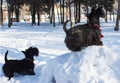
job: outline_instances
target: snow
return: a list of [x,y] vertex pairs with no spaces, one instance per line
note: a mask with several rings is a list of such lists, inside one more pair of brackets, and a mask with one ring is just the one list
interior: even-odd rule
[[118,74],[119,70],[117,71],[113,64],[116,63],[118,67],[118,69],[120,69],[120,64],[115,62],[120,60],[120,57],[118,56],[112,51],[108,47],[104,46],[91,46],[89,47],[84,49],[80,52],[74,52],[68,53],[58,57],[51,62],[48,66],[45,67],[48,67],[44,69],[45,72],[43,74],[42,79],[44,79],[45,83],[52,83],[50,82],[53,78],[56,79],[56,83],[118,83],[120,82],[119,78],[120,74]]
[[[0,27],[0,83],[51,83],[120,83],[120,48],[120,31],[114,31],[114,27],[115,23],[113,22],[105,23],[104,20],[101,24],[102,34],[104,34],[104,38],[102,38],[102,40],[104,44],[103,46],[90,46],[86,48],[85,48],[80,52],[72,52],[67,49],[64,42],[65,34],[63,30],[62,25],[57,24],[55,28],[53,25],[48,23],[43,23],[42,22],[40,26],[34,26],[32,27],[30,23],[26,23],[22,22],[18,23],[14,23],[12,27],[10,28],[7,27],[7,23],[5,23],[3,27]],[[32,76],[26,75],[27,76],[15,75],[9,82],[7,77],[5,77],[2,71],[2,67],[4,63],[4,56],[6,51],[9,50],[8,57],[8,59],[20,59],[24,58],[24,54],[21,51],[26,49],[31,46],[34,46],[38,48],[40,52],[38,57],[34,57],[35,61],[34,60],[35,66],[35,70],[36,76]],[[69,23],[68,26],[69,28]]]

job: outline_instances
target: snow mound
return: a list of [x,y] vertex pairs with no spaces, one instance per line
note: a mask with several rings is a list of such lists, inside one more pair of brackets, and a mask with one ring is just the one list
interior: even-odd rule
[[109,48],[105,46],[91,46],[84,49],[80,52],[73,52],[69,53],[59,56],[53,60],[52,60],[43,68],[42,72],[42,76],[40,76],[40,79],[41,83],[120,83],[120,57]]

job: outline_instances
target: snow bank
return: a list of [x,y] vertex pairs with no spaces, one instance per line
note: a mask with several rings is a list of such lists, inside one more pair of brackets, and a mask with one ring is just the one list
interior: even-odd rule
[[41,83],[120,83],[120,57],[112,51],[112,50],[105,46],[91,46],[84,49],[80,52],[73,52],[69,53],[59,56],[47,64],[47,66],[43,68],[42,75],[40,78]]

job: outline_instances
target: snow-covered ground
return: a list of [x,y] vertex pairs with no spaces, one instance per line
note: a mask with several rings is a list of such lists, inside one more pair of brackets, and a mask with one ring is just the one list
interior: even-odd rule
[[[103,22],[101,22],[101,27],[103,35],[104,33],[104,37],[102,40],[104,44],[103,46],[91,46],[84,49],[80,52],[72,52],[67,49],[64,42],[65,34],[63,30],[62,25],[58,25],[55,27],[48,23],[41,23],[41,25],[32,27],[30,23],[24,23],[20,22],[22,23],[14,23],[12,27],[10,28],[9,29],[5,23],[3,27],[0,27],[0,83],[51,83],[120,83],[120,31],[114,31],[114,27],[115,23],[111,22],[107,23]],[[38,57],[34,57],[35,59],[34,64],[35,62],[35,71],[36,75],[34,76],[23,76],[15,75],[9,82],[8,79],[4,75],[2,71],[2,67],[4,63],[4,56],[6,51],[9,50],[8,57],[8,59],[20,59],[24,58],[24,54],[20,52],[31,46],[34,46],[38,48],[40,52]]]

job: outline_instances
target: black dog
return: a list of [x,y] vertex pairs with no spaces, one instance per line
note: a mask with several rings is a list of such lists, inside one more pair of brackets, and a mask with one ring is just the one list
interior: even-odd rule
[[25,58],[27,58],[33,61],[34,61],[34,56],[38,56],[39,55],[39,51],[38,48],[34,47],[30,47],[24,51],[21,51],[25,54]]
[[27,58],[25,58],[21,60],[8,60],[7,58],[8,50],[5,54],[5,64],[3,66],[3,71],[4,75],[8,77],[10,81],[10,78],[14,76],[14,73],[17,73],[23,75],[35,75],[34,69],[34,65],[33,61]]

